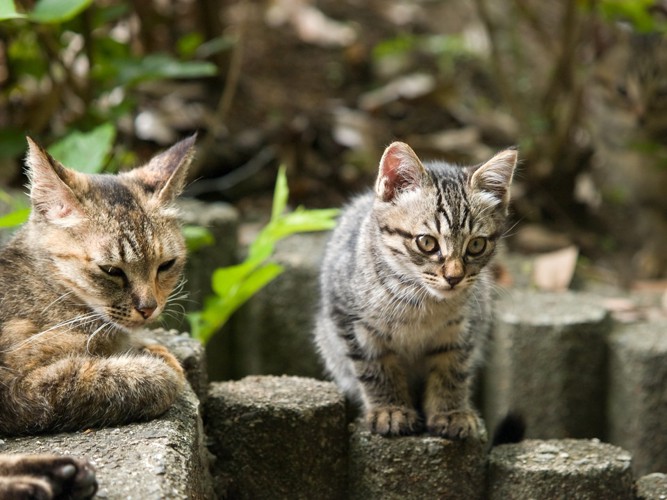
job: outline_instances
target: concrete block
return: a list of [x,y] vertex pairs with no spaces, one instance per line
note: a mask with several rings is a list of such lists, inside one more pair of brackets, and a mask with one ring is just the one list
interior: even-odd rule
[[207,458],[203,444],[203,431],[199,411],[199,401],[191,388],[188,387],[170,410],[160,418],[149,422],[79,432],[16,438],[6,438],[0,441],[0,453],[49,453],[73,455],[90,459],[96,467],[99,488],[96,498],[114,500],[139,500],[165,498],[174,499],[212,499],[212,490]]
[[485,477],[485,453],[483,444],[476,440],[452,441],[430,436],[414,436],[394,438],[388,438],[372,434],[366,430],[364,424],[354,424],[350,439],[349,498],[363,500],[381,499],[432,498],[458,500],[471,500],[484,498]]
[[516,444],[498,446],[492,449],[489,458],[487,499],[492,500],[513,500],[536,499],[563,500],[598,500],[602,499],[629,500],[634,498],[633,490],[634,484],[631,466],[631,454],[622,449],[596,440],[529,440]]
[[667,320],[649,322],[625,325],[616,329],[610,338],[609,381],[608,415],[609,425],[609,441],[633,452],[635,473],[641,475],[656,472],[667,473]]
[[206,406],[206,426],[211,451],[217,458],[213,471],[216,494],[222,498],[249,499],[261,498],[266,499],[330,499],[345,498],[347,435],[344,398],[332,383],[297,377],[251,376],[238,381],[211,384]]
[[652,473],[638,479],[636,485],[636,500],[667,500],[667,474],[659,473]]
[[[186,312],[201,309],[205,298],[211,294],[211,276],[215,269],[235,264],[238,260],[238,232],[239,216],[235,208],[225,203],[207,203],[192,199],[183,198],[178,202],[183,214],[182,220],[185,224],[198,225],[209,229],[215,238],[215,245],[203,247],[189,254],[185,274],[187,280],[185,287],[188,297],[182,303]],[[208,372],[211,379],[216,380],[232,377],[234,363],[233,346],[234,340],[229,326],[225,326],[213,336],[206,347]],[[186,320],[178,321],[178,318],[166,323],[167,327],[182,329],[190,328]]]
[[324,249],[329,233],[310,233],[291,236],[277,244],[274,260],[285,268],[285,272],[249,301],[236,317],[234,325],[239,361],[239,377],[250,374],[293,375],[322,378],[323,369],[313,343],[312,333],[319,297],[319,271]]
[[594,296],[578,293],[540,293],[533,291],[513,291],[502,298],[496,305],[496,325],[489,351],[489,358],[484,377],[484,415],[492,430],[509,411],[519,412],[526,421],[528,438],[604,437],[606,338],[611,326],[609,315]]

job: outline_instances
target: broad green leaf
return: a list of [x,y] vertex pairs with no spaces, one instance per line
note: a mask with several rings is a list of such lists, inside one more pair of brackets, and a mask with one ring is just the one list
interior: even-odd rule
[[97,173],[101,172],[108,158],[114,143],[116,131],[112,124],[104,124],[86,133],[73,131],[48,149],[50,154],[65,165],[79,171],[87,173]]
[[13,0],[0,0],[0,21],[12,19],[25,18],[26,16],[16,11],[15,5]]
[[75,17],[92,4],[92,0],[38,0],[33,10],[28,16],[30,20],[41,23],[61,23],[69,20]]
[[174,78],[195,78],[211,76],[217,74],[217,67],[212,63],[200,61],[180,61],[166,54],[152,54],[142,58],[128,59],[119,59],[113,62],[109,61],[109,64],[115,66],[117,79],[120,85],[133,85],[145,81],[157,79]]
[[215,245],[215,239],[210,230],[202,226],[194,225],[184,225],[182,228],[182,232],[186,241],[187,248],[189,252],[195,252],[204,247]]
[[286,237],[292,234],[306,232],[320,231],[334,229],[336,222],[335,218],[339,212],[337,209],[323,209],[321,210],[299,210],[286,214],[269,227],[271,238],[277,241]]
[[271,221],[275,221],[284,212],[287,205],[289,192],[285,171],[285,167],[281,166],[278,171],[274,193],[272,208]]
[[248,259],[240,264],[216,269],[212,276],[212,289],[218,296],[225,297],[232,296],[235,292],[235,288],[238,288],[243,281],[249,275],[262,264],[262,259]]
[[30,208],[22,208],[0,217],[0,228],[6,228],[15,227],[20,225],[27,221],[30,214]]

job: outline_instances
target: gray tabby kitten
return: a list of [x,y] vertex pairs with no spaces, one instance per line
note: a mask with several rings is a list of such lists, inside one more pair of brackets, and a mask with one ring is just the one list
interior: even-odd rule
[[[153,158],[146,166],[116,175],[86,175],[66,168],[31,140],[27,159],[32,207],[30,219],[0,253],[0,435],[68,431],[156,418],[170,407],[185,384],[184,372],[177,359],[162,346],[144,343],[134,332],[159,317],[180,278],[187,254],[174,201],[184,186],[187,169],[194,151],[194,136]],[[0,473],[7,458],[0,455]]]
[[481,360],[483,347],[491,326],[491,279],[489,266],[507,219],[510,183],[517,160],[517,150],[505,149],[480,166],[462,168],[442,162],[422,163],[408,145],[396,141],[386,149],[380,163],[375,192],[360,196],[345,210],[326,250],[321,273],[321,305],[316,324],[315,340],[328,370],[342,390],[362,403],[370,430],[381,435],[403,435],[419,432],[422,413],[429,433],[447,438],[485,437],[485,429],[470,401],[473,372]]

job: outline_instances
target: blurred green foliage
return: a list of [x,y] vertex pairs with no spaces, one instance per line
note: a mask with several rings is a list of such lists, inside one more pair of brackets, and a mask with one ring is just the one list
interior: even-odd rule
[[[121,0],[98,4],[90,0],[38,0],[30,11],[21,11],[12,0],[0,0],[0,42],[5,48],[5,74],[0,75],[0,106],[7,111],[0,121],[0,158],[12,158],[25,148],[24,135],[31,135],[47,143],[73,134],[59,151],[77,161],[75,156],[86,157],[89,151],[79,152],[76,132],[94,132],[114,141],[109,128],[96,128],[130,115],[138,109],[135,90],[141,83],[158,80],[211,77],[217,74],[217,67],[210,62],[198,58],[198,48],[204,43],[203,36],[184,35],[178,56],[157,51],[147,53],[145,47],[133,42],[130,20],[138,6],[128,1]],[[65,165],[76,166],[72,161],[64,160]],[[125,158],[121,150],[114,157]],[[117,149],[123,148],[124,143],[118,143]]]
[[286,212],[288,189],[284,168],[280,168],[275,188],[270,222],[264,227],[250,246],[245,260],[240,264],[216,269],[212,276],[212,287],[214,294],[206,299],[202,310],[188,314],[193,337],[206,344],[215,333],[224,325],[234,312],[250,298],[284,271],[283,267],[269,260],[274,252],[276,243],[287,236],[297,233],[327,230],[334,228],[338,209],[310,209],[298,208],[292,212]]

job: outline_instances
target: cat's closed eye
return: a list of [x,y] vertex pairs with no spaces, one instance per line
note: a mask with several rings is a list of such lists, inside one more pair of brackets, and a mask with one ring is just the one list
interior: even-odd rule
[[109,265],[102,265],[98,266],[103,272],[109,276],[119,278],[125,279],[127,277],[126,276],[123,270],[118,267],[113,266]]
[[158,266],[158,273],[167,271],[173,267],[176,261],[176,259],[171,259],[169,260],[164,262]]

